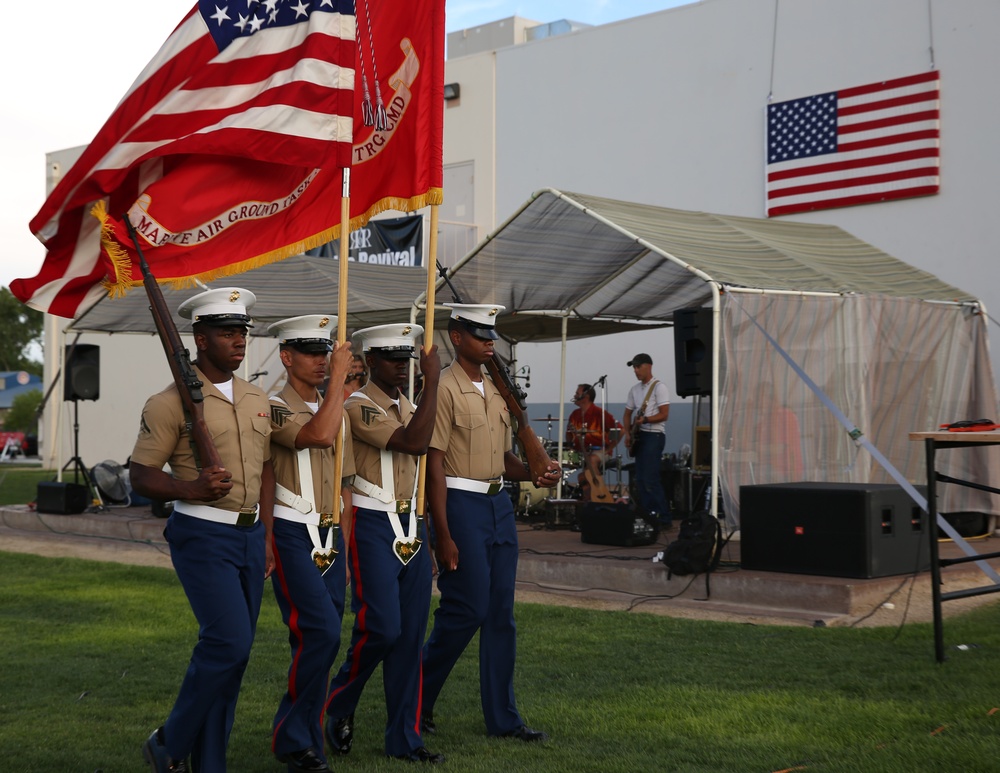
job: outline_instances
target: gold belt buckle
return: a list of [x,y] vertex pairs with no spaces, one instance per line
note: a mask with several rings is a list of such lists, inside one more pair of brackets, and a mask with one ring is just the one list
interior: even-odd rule
[[396,500],[396,514],[407,514],[411,512],[411,506],[412,508],[411,500]]
[[319,517],[319,521],[318,526],[324,528],[328,528],[334,526],[334,517],[333,513],[320,513]]
[[256,508],[241,508],[235,525],[242,527],[252,526],[256,522],[257,516],[257,512]]
[[488,480],[489,486],[486,493],[489,495],[493,495],[497,494],[501,491],[502,487],[502,481],[498,480]]

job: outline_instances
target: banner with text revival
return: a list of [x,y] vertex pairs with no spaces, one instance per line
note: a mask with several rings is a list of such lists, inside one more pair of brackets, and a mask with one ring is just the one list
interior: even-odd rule
[[[361,263],[413,267],[423,266],[423,218],[418,216],[409,216],[400,218],[381,218],[377,220],[371,220],[365,225],[351,231],[349,241],[349,260]],[[339,259],[339,241],[334,241],[308,251],[310,255],[335,259]]]

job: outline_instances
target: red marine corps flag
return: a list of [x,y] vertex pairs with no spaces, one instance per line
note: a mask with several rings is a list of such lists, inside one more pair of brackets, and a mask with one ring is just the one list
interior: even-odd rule
[[[365,224],[370,216],[388,209],[410,212],[428,205],[442,203],[442,157],[444,102],[444,0],[437,0],[414,7],[401,5],[399,0],[359,0],[357,12],[359,58],[356,66],[355,125],[351,183],[351,228]],[[385,113],[379,115],[380,101]]]
[[[225,5],[201,0],[176,28],[74,166],[60,182],[29,226],[49,251],[38,276],[13,282],[10,290],[29,306],[61,316],[76,317],[104,294],[120,294],[143,281],[124,219],[128,215],[149,266],[160,282],[185,285],[197,278],[208,281],[294,255],[340,235],[341,169],[357,165],[351,204],[352,227],[385,208],[412,209],[440,201],[444,1],[437,0],[417,13],[397,0],[372,0],[362,5],[363,28],[357,27],[352,0],[231,0]],[[363,125],[360,115],[367,80],[372,108],[380,107],[381,128]],[[355,41],[363,33],[363,51]]]

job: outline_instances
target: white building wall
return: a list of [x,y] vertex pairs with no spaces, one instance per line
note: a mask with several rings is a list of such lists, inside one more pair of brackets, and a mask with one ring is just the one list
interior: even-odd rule
[[[764,218],[764,123],[769,94],[775,102],[927,71],[933,62],[941,74],[941,191],[936,196],[793,215],[795,221],[834,224],[891,254],[981,298],[988,309],[1000,315],[1000,231],[992,227],[999,198],[995,192],[1000,163],[994,135],[1000,122],[1000,108],[992,81],[1000,70],[1000,4],[992,0],[808,0],[704,0],[698,3],[582,31],[500,49],[496,53],[495,221],[483,226],[487,234],[523,204],[535,189],[549,187],[676,208]],[[462,83],[462,109],[446,112],[446,137],[477,133],[490,117],[465,111],[465,102],[488,83]],[[658,342],[657,376],[665,377],[671,350],[668,340]],[[462,80],[466,64],[460,59],[448,63],[448,80]],[[485,159],[476,159],[478,183],[484,189]],[[998,325],[990,325],[993,352],[998,351]],[[445,141],[446,159],[454,159],[455,148]],[[531,359],[533,347],[521,346],[518,353]],[[993,357],[1000,381],[1000,359]]]

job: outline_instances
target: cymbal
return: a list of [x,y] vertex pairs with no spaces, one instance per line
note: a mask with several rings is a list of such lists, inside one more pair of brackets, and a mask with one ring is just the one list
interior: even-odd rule
[[531,420],[541,422],[546,422],[559,421],[558,417],[550,416],[542,418],[537,418]]

